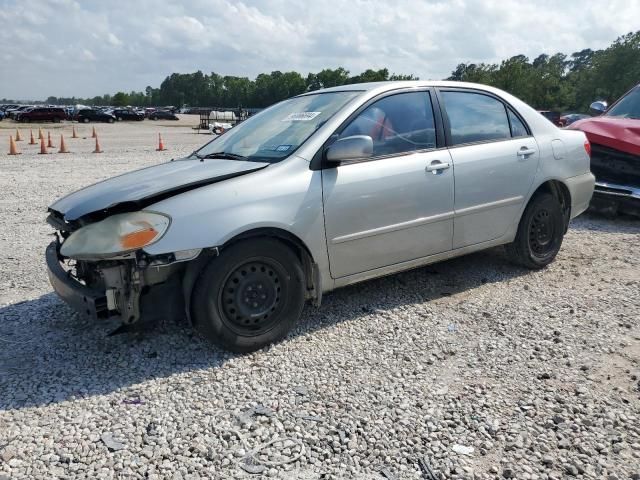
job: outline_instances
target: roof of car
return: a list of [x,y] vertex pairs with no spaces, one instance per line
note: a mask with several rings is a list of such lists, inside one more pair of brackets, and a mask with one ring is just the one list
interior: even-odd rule
[[345,91],[365,91],[378,90],[383,91],[401,88],[422,87],[461,87],[481,89],[490,91],[493,88],[486,85],[474,83],[453,81],[424,81],[419,80],[415,81],[387,81],[363,83],[351,84],[344,85],[308,92],[302,95],[318,93]]

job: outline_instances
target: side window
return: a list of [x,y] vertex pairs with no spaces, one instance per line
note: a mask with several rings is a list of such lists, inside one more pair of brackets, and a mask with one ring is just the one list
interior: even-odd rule
[[388,96],[374,103],[361,112],[341,133],[339,138],[355,135],[367,135],[372,138],[374,147],[373,156],[391,155],[436,147],[436,133],[433,110],[429,92],[411,92]]
[[506,139],[511,137],[511,133],[504,104],[498,100],[489,96],[477,93],[444,91],[442,95],[445,109],[449,119],[452,144],[455,145],[475,142]]
[[529,136],[526,128],[520,119],[516,116],[514,112],[508,109],[508,114],[511,127],[511,137],[518,137]]

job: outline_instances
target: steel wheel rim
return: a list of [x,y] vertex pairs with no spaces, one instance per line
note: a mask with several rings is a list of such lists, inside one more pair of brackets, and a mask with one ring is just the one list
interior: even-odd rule
[[545,255],[553,251],[555,244],[555,225],[552,214],[547,209],[539,209],[533,216],[530,223],[529,232],[529,244],[533,253],[537,255]]
[[219,295],[219,310],[224,321],[231,330],[240,335],[247,336],[257,336],[265,333],[275,326],[278,320],[278,315],[284,302],[283,293],[283,280],[285,276],[284,270],[280,264],[268,258],[256,258],[245,262],[236,267],[226,278]]

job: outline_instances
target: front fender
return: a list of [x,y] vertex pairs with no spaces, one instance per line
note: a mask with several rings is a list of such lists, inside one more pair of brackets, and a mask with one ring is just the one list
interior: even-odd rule
[[171,217],[171,226],[165,235],[157,242],[145,248],[145,252],[153,255],[164,254],[183,250],[221,246],[232,238],[247,231],[259,228],[275,228],[286,231],[296,236],[305,244],[321,271],[328,271],[328,262],[326,249],[322,200],[321,171],[310,171],[308,162],[298,157],[293,157],[279,164],[275,164],[256,172],[186,192],[151,205],[147,209],[167,214]]

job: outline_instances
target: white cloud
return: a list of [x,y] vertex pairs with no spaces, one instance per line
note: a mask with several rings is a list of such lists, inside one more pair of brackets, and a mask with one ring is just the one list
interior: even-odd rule
[[43,98],[49,95],[90,96],[118,91],[143,90],[146,85],[158,86],[165,76],[173,72],[201,71],[253,77],[260,72],[296,70],[304,74],[324,68],[342,66],[354,73],[370,68],[388,67],[393,73],[414,73],[423,79],[447,77],[459,62],[496,62],[520,52],[532,58],[541,53],[571,53],[582,49],[606,47],[618,36],[638,28],[636,19],[640,17],[640,3],[623,0],[593,0],[589,2],[544,0],[334,0],[302,3],[298,0],[193,0],[158,2],[154,0],[111,0],[107,2],[79,2],[72,0],[4,0],[0,16],[0,57],[12,62],[0,70],[0,97]]
[[118,46],[122,45],[122,41],[116,36],[112,33],[108,33],[107,38],[108,41],[111,45]]

